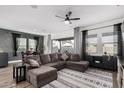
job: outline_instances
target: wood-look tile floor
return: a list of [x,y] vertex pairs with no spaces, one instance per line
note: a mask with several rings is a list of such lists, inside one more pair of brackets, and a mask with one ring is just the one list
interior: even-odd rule
[[[8,67],[0,68],[0,88],[33,88],[33,87],[29,82],[25,81],[21,82],[17,84],[16,83],[14,79],[13,81],[13,64],[10,64]],[[114,88],[115,88],[119,87],[117,85],[117,79],[116,81],[117,73],[115,72],[113,72],[113,84]]]
[[9,67],[0,68],[0,88],[33,88],[33,86],[29,83],[27,81],[23,81],[17,84],[16,83],[14,79],[13,81],[13,68],[12,64],[8,66]]

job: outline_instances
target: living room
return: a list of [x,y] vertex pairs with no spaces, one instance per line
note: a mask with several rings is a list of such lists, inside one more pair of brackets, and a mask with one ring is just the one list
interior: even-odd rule
[[43,5],[32,4],[28,5],[0,5],[0,59],[0,88],[123,88],[124,86],[124,60],[123,62],[124,56],[124,5],[58,5]]

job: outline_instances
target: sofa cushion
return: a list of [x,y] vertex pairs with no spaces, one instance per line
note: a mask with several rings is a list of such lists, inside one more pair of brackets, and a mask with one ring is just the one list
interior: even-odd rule
[[51,62],[57,62],[58,60],[58,55],[56,54],[49,54],[51,59]]
[[31,66],[32,67],[36,68],[40,67],[40,66],[37,60],[32,59],[28,59],[28,61]]
[[41,54],[40,56],[42,64],[46,64],[51,62],[51,58],[50,58],[49,54]]
[[42,65],[41,62],[39,55],[24,55],[23,62],[24,63],[30,64],[29,63],[28,59],[32,59],[36,60],[39,64],[40,65]]
[[[40,68],[37,68],[37,69],[32,69],[32,70],[29,70],[30,73],[32,73],[33,75],[35,75],[35,78],[37,78],[37,76],[39,76],[40,75],[40,78],[44,78],[47,77],[48,75],[47,73],[49,73],[50,74],[50,72],[53,72],[53,71],[56,72],[57,70],[55,68],[49,67],[48,66],[41,66]],[[51,74],[52,74],[52,73]]]
[[49,83],[52,81],[57,79],[57,69],[52,67],[44,66],[42,66],[39,68],[29,70],[27,74],[28,74],[27,79],[34,87],[40,87]]
[[71,54],[70,57],[70,61],[80,61],[80,57],[79,54]]
[[87,61],[80,61],[76,62],[72,61],[69,61],[65,64],[67,64],[66,67],[71,69],[83,72],[87,70],[89,65],[89,62]]
[[62,57],[61,59],[62,54],[58,53],[57,56],[58,54],[58,60],[61,61],[62,61]]
[[45,66],[49,66],[54,67],[59,66],[67,63],[63,61],[58,61],[60,62],[57,62],[45,64]]
[[68,56],[65,52],[64,55],[63,53],[61,57],[62,59],[62,60],[66,61],[69,57]]
[[68,61],[67,64],[80,65],[80,66],[83,65],[89,65],[89,62],[87,61],[81,61],[75,62],[77,61],[73,62],[75,61]]

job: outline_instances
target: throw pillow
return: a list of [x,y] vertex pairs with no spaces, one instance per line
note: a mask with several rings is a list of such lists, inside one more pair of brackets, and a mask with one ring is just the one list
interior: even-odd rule
[[25,61],[23,62],[29,64],[29,63],[28,59],[32,59],[36,60],[39,64],[40,65],[41,65],[40,56],[38,55],[24,55],[23,61]]
[[63,53],[61,57],[65,62],[68,58],[68,57],[65,52],[64,55]]
[[29,64],[33,67],[37,67],[36,68],[40,67],[39,63],[35,60],[33,59],[28,59]]

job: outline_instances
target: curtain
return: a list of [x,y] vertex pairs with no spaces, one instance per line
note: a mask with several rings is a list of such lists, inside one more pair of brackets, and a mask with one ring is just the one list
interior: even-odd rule
[[40,51],[40,53],[44,53],[44,37],[43,36],[39,38],[39,44],[38,51]]
[[51,40],[51,36],[52,35],[48,34],[47,41],[48,53],[51,53],[51,48],[52,50],[51,46],[52,47],[51,43],[52,45]]
[[43,53],[44,51],[44,37],[42,36],[38,37],[34,37],[34,39],[35,39],[37,43],[36,44],[36,52],[38,52]]
[[74,27],[74,53],[81,55],[81,36],[80,27],[76,27],[75,29]]
[[86,50],[86,46],[87,48],[86,43],[87,43],[86,40],[87,35],[88,31],[89,30],[86,30],[82,31],[82,60],[86,60],[87,55]]
[[20,34],[12,33],[13,43],[13,56],[17,56],[17,51],[19,47],[17,39],[18,38],[21,36]]
[[117,36],[115,40],[117,41],[117,47],[118,45],[117,50],[117,54],[119,58],[123,58],[123,39],[121,27],[121,23],[117,24],[115,24],[114,27],[114,34],[117,35]]
[[38,52],[39,41],[39,37],[34,37],[34,38],[36,41],[36,47],[35,51]]

